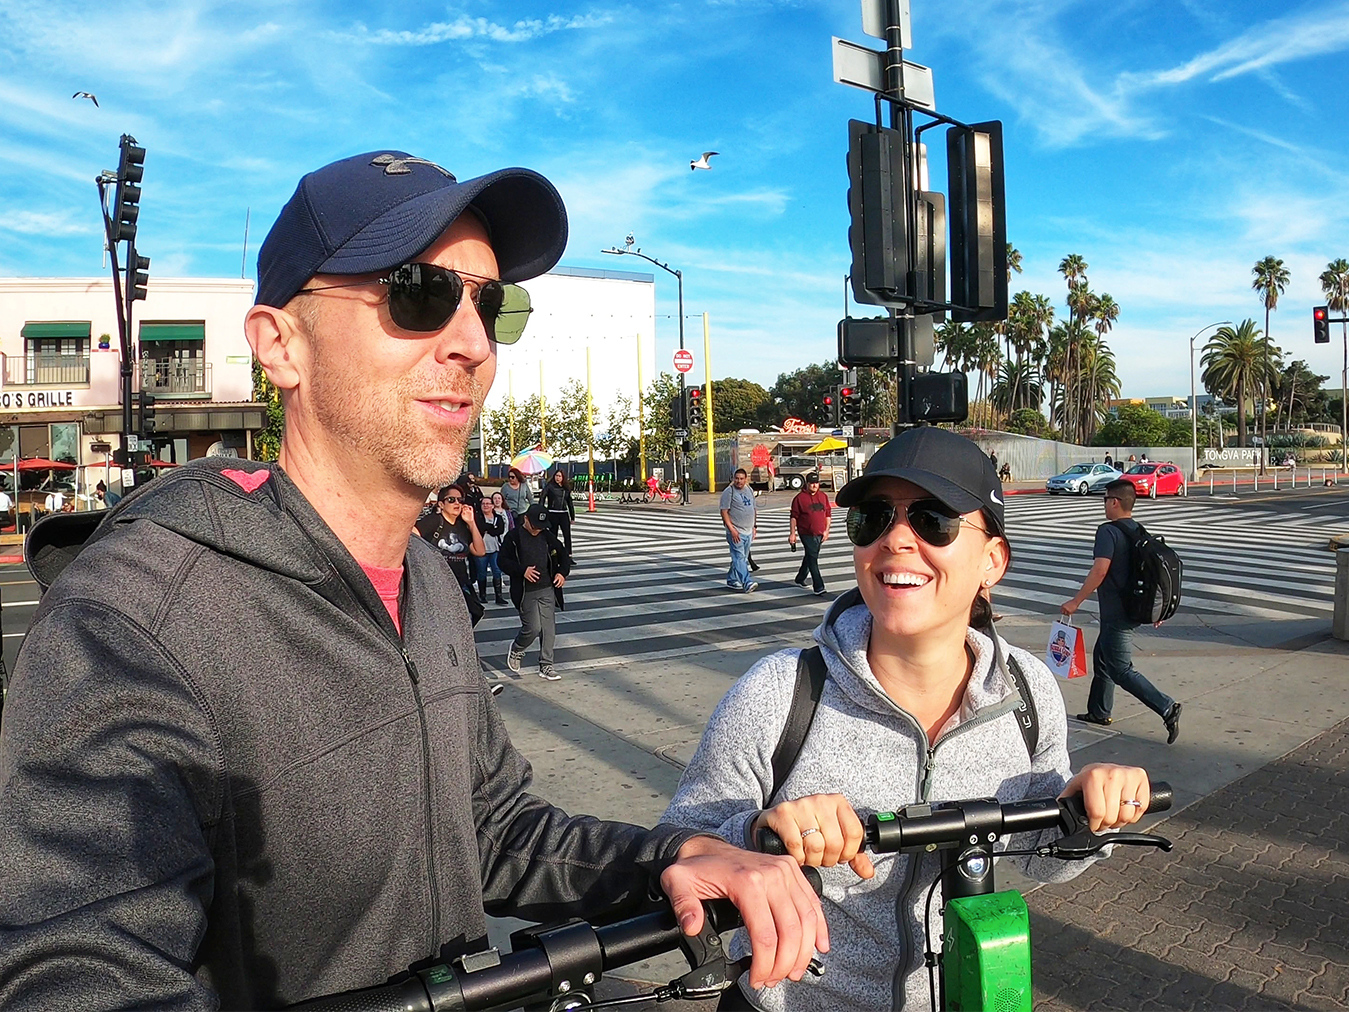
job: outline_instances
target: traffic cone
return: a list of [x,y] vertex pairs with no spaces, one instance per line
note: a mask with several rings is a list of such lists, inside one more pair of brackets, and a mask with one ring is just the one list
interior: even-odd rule
[[588,512],[596,512],[595,498],[594,493],[593,482],[588,482]]

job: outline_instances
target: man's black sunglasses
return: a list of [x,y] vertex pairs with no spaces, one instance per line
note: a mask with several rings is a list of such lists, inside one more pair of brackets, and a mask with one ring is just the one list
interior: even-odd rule
[[[935,547],[946,547],[955,541],[964,520],[961,515],[936,499],[924,499],[910,503],[904,511],[908,524],[918,538]],[[884,499],[871,499],[858,503],[850,508],[847,517],[847,531],[849,539],[859,547],[869,546],[886,534],[895,522],[899,513],[898,504]],[[982,528],[969,524],[974,529],[989,533]]]
[[335,289],[380,284],[387,287],[390,315],[395,325],[405,330],[422,333],[438,332],[451,320],[461,303],[467,278],[475,283],[478,295],[473,299],[490,339],[500,344],[512,344],[519,340],[532,309],[528,292],[520,286],[449,269],[435,264],[413,262],[401,265],[377,280],[302,289],[295,294],[315,293]]

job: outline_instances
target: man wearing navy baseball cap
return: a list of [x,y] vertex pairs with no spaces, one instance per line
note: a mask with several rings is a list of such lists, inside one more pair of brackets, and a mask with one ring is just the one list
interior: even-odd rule
[[29,537],[30,568],[47,591],[14,670],[0,752],[0,1008],[273,1008],[325,994],[378,985],[427,957],[449,958],[485,945],[487,912],[536,920],[621,914],[662,887],[687,932],[700,929],[703,898],[728,896],[755,933],[754,983],[799,978],[828,939],[818,901],[791,860],[748,853],[709,835],[571,817],[529,793],[531,768],[511,744],[480,669],[462,596],[436,548],[409,534],[428,492],[460,474],[467,439],[495,375],[498,347],[520,338],[531,307],[521,282],[551,269],[566,248],[566,214],[557,190],[538,173],[512,167],[462,182],[439,164],[398,151],[374,151],[335,162],[303,177],[259,251],[257,301],[244,320],[248,342],[285,404],[285,433],[275,466],[215,457],[186,464],[103,513],[45,520]]

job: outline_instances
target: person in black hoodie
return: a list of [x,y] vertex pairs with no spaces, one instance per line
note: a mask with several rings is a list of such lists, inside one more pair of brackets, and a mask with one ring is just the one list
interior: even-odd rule
[[521,614],[522,629],[509,648],[506,664],[511,671],[520,671],[524,653],[537,637],[540,641],[539,677],[552,681],[559,680],[553,664],[556,612],[564,609],[563,586],[570,571],[570,561],[564,548],[548,525],[548,510],[536,503],[523,516],[520,524],[505,536],[498,560],[503,572],[511,577],[511,599]]
[[575,518],[574,505],[571,498],[571,485],[561,468],[556,468],[539,491],[538,502],[547,509],[549,521],[554,532],[563,541],[568,558],[572,559],[572,544],[571,525]]
[[478,661],[463,598],[436,548],[409,533],[427,492],[459,474],[467,439],[495,374],[498,341],[518,338],[521,320],[498,310],[528,297],[507,285],[548,271],[566,247],[565,215],[558,192],[536,172],[511,168],[463,182],[430,161],[387,150],[347,158],[304,176],[259,251],[257,296],[243,323],[255,357],[281,393],[286,423],[276,464],[206,457],[136,490],[112,510],[56,515],[34,529],[26,546],[35,578],[46,588],[12,674],[0,738],[0,1009],[272,1009],[331,993],[382,984],[414,963],[485,948],[487,913],[537,920],[624,915],[662,888],[686,932],[702,927],[701,897],[728,896],[766,940],[751,975],[772,982],[803,973],[815,947],[828,948],[818,903],[792,860],[752,855],[708,835],[570,816],[530,793],[531,767],[512,745]]

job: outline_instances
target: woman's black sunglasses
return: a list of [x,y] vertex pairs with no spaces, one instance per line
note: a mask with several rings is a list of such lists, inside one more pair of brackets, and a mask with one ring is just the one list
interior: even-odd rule
[[[961,515],[936,499],[924,499],[910,503],[904,511],[908,524],[918,538],[935,547],[944,547],[952,544],[958,535],[962,523],[966,523]],[[898,505],[886,499],[871,499],[858,503],[850,508],[847,517],[847,531],[849,539],[858,547],[869,546],[886,534],[895,522],[899,513]],[[989,533],[982,528],[969,524],[974,529]]]
[[395,325],[405,330],[422,333],[438,332],[451,320],[461,303],[467,278],[476,283],[477,295],[474,301],[490,339],[500,344],[512,344],[519,340],[532,309],[528,292],[520,286],[453,270],[439,265],[413,262],[394,268],[385,276],[375,280],[302,289],[295,294],[302,294],[374,284],[387,286],[390,315]]

